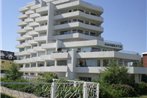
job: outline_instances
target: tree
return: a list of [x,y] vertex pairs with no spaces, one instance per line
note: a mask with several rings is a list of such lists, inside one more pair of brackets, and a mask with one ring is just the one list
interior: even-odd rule
[[6,78],[10,79],[11,80],[15,80],[21,78],[22,74],[23,73],[19,72],[18,67],[18,65],[14,63],[8,68],[8,70],[6,72]]
[[101,73],[100,80],[101,82],[111,84],[130,84],[131,81],[132,83],[133,78],[132,80],[131,76],[129,76],[127,72],[128,72],[128,69],[125,67],[117,65],[115,61],[112,61],[109,65],[109,66],[105,71]]

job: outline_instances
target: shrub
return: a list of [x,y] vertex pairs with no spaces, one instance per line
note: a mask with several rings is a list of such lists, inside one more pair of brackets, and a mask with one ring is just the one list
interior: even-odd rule
[[38,80],[49,83],[53,82],[53,79],[58,79],[58,76],[54,73],[47,72],[49,73],[45,73],[41,74]]
[[100,84],[100,98],[113,98],[113,97],[110,92],[111,90],[110,86],[106,84]]
[[139,95],[147,95],[147,83],[142,82],[142,83],[135,84],[134,89],[135,87],[135,89]]
[[111,89],[111,95],[113,95],[115,97],[130,97],[137,96],[137,94],[133,87],[132,87],[128,85],[116,84],[115,84],[111,85],[111,87],[112,91]]

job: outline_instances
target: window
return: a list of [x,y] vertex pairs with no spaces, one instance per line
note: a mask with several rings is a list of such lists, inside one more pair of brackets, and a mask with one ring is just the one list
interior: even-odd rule
[[60,24],[65,24],[69,22],[66,20],[62,21],[61,20]]
[[31,66],[32,67],[36,67],[36,63],[32,63]]
[[92,80],[91,77],[79,77],[80,80],[85,81],[91,81]]
[[27,68],[31,66],[28,64],[25,65],[26,69]]
[[59,66],[63,66],[67,65],[67,60],[59,60],[61,61],[57,61],[57,65]]
[[97,66],[100,66],[100,60],[97,60]]
[[77,20],[78,19],[73,19],[73,22],[76,22]]
[[36,74],[34,73],[30,73],[31,76],[34,76]]
[[47,61],[47,66],[54,66],[54,61]]
[[108,66],[109,62],[109,60],[105,59],[107,60],[103,60],[103,66]]
[[78,23],[79,22],[83,23],[85,21],[78,19]]
[[79,11],[84,12],[84,10],[80,9],[79,10]]
[[31,55],[28,55],[27,54],[26,59],[31,57],[29,56]]
[[94,32],[90,32],[91,37],[92,36],[96,36],[96,33]]
[[43,61],[42,63],[40,63],[39,62],[38,67],[43,67],[44,65]]
[[33,52],[32,57],[36,57],[37,55],[38,54],[34,53]]
[[89,21],[85,21],[85,24],[89,24]]
[[78,30],[79,33],[83,33],[83,30]]
[[84,59],[79,59],[78,64],[80,67],[86,67],[87,63],[86,65],[86,60]]

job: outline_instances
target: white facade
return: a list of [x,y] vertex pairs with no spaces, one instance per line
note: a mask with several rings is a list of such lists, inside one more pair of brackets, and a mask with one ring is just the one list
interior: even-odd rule
[[99,73],[104,70],[111,60],[114,59],[122,66],[127,66],[129,70],[127,71],[131,74],[144,74],[142,67],[138,70],[132,66],[136,63],[141,59],[140,55],[132,53],[126,53],[122,52],[123,46],[121,43],[109,41],[105,41],[101,36],[101,33],[103,33],[103,27],[100,26],[103,22],[103,18],[101,16],[103,12],[103,8],[96,6],[90,4],[84,1],[80,0],[36,0],[28,4],[20,9],[20,11],[23,14],[19,17],[21,21],[18,25],[22,28],[17,32],[21,35],[17,40],[21,43],[17,47],[19,50],[19,52],[15,54],[18,56],[18,60],[16,60],[17,63],[22,65],[20,71],[24,72],[24,76],[36,76],[40,73],[47,72],[53,72],[57,73],[59,77],[66,77],[69,79],[96,79]]

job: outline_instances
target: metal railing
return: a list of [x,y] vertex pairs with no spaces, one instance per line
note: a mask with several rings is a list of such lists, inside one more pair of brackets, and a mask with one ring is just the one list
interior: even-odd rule
[[53,80],[53,82],[51,83],[47,83],[41,82],[43,83],[35,82],[1,82],[1,93],[4,94],[17,98],[99,98],[99,84],[97,83],[91,82],[75,81],[67,80],[69,81],[61,80]]

